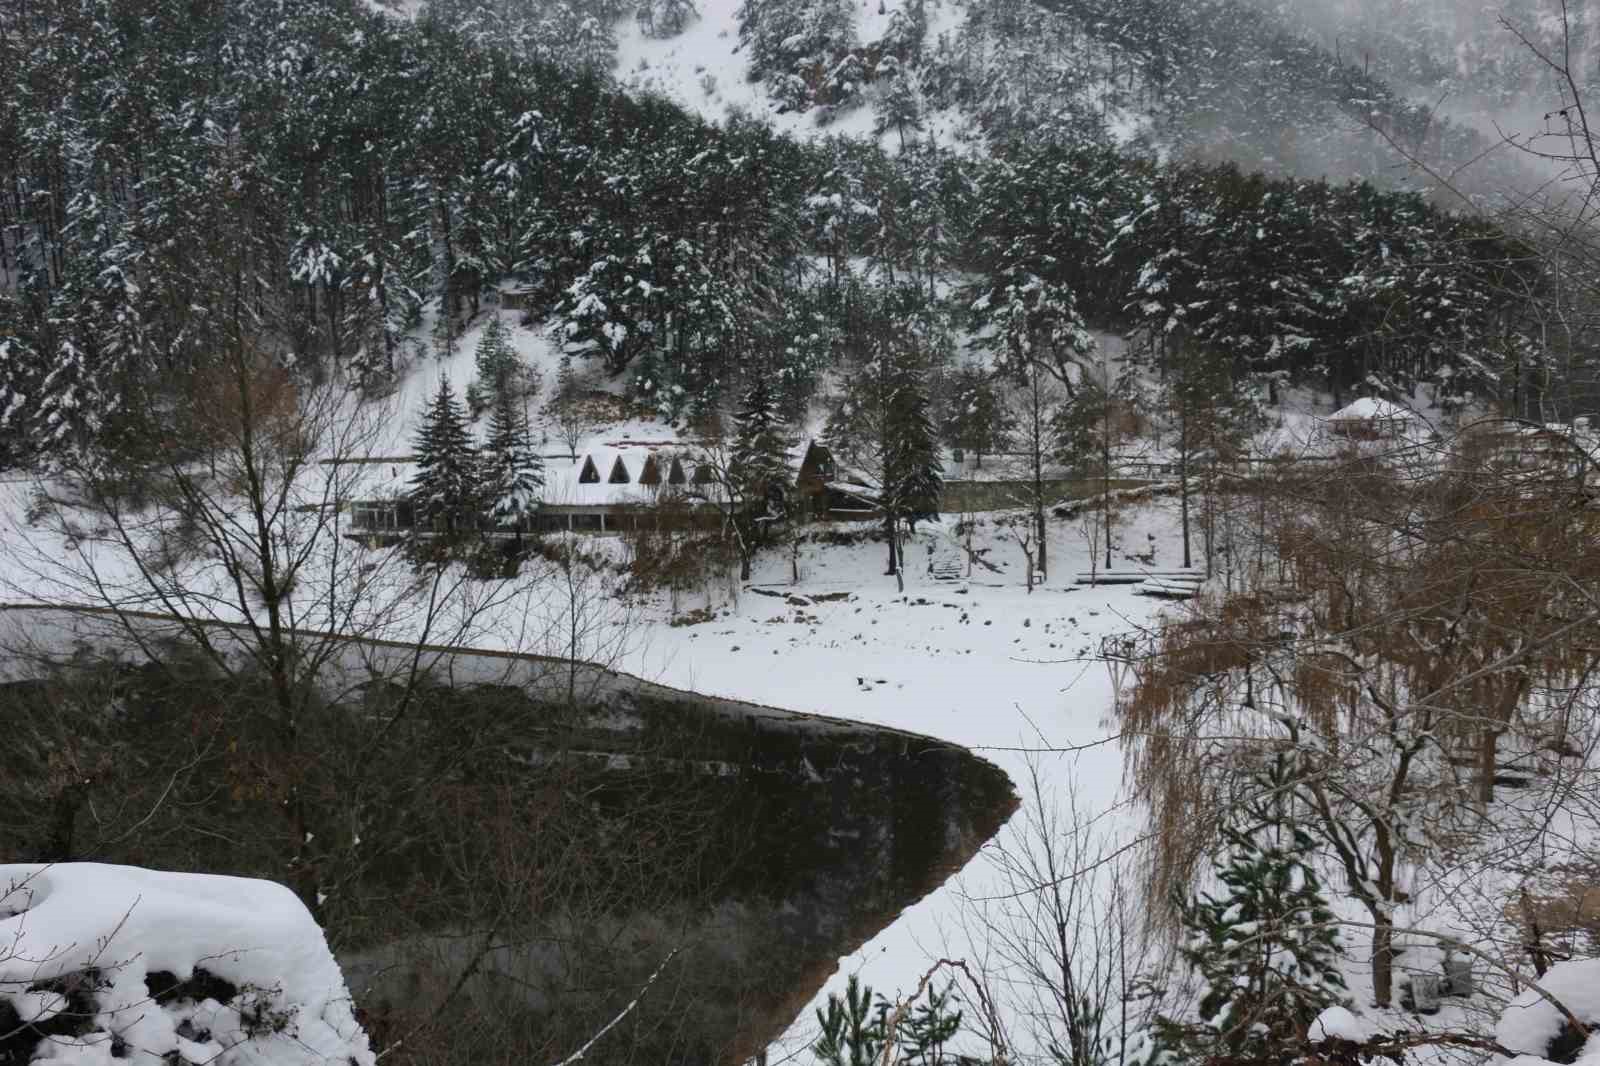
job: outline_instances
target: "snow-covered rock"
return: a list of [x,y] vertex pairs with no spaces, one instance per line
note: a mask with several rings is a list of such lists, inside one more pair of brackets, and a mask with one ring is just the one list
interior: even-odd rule
[[1314,1042],[1333,1039],[1346,1040],[1362,1043],[1372,1038],[1376,1033],[1375,1027],[1345,1007],[1336,1005],[1328,1008],[1319,1015],[1309,1028],[1309,1039]]
[[18,1061],[109,1064],[116,1059],[239,1066],[371,1065],[376,1060],[355,1017],[343,977],[316,922],[290,889],[268,881],[86,864],[0,865],[0,1048]]
[[[1552,1042],[1563,1036],[1569,1024],[1562,1012],[1537,991],[1531,988],[1523,991],[1504,1009],[1495,1031],[1495,1038],[1501,1046],[1520,1055],[1514,1061],[1519,1063],[1548,1062]],[[1539,982],[1540,986],[1588,1027],[1600,1021],[1600,959],[1586,959],[1560,963],[1550,969]],[[1600,1041],[1592,1035],[1576,1058],[1564,1058],[1569,1062],[1600,1062]]]

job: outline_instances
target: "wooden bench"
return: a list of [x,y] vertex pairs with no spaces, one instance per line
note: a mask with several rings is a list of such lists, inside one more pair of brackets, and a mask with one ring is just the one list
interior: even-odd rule
[[1079,584],[1137,584],[1152,580],[1187,582],[1199,583],[1204,579],[1204,575],[1192,570],[1173,569],[1169,570],[1113,570],[1091,572],[1077,572],[1074,580]]
[[1180,600],[1193,599],[1198,595],[1200,580],[1151,579],[1144,582],[1135,590],[1136,594],[1160,598]]

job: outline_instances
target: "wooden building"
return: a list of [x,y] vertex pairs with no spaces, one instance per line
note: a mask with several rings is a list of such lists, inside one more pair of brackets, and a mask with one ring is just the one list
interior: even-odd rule
[[[568,455],[545,455],[545,485],[539,507],[526,527],[485,530],[487,536],[509,538],[525,533],[580,532],[594,534],[614,534],[650,528],[715,528],[721,523],[720,492],[712,467],[694,451],[675,445],[626,445],[593,447],[574,460]],[[365,485],[362,497],[351,502],[348,535],[358,540],[391,543],[402,538],[432,532],[418,529],[416,512],[409,495],[416,467],[410,459],[387,461],[377,482]]]
[[1375,397],[1366,397],[1357,400],[1329,416],[1325,421],[1328,432],[1332,437],[1358,441],[1398,440],[1405,437],[1415,429],[1420,421],[1416,414],[1393,402]]
[[881,515],[878,505],[879,491],[860,475],[841,470],[831,452],[823,442],[812,438],[801,453],[795,480],[795,489],[801,513],[817,518],[845,521],[871,519]]

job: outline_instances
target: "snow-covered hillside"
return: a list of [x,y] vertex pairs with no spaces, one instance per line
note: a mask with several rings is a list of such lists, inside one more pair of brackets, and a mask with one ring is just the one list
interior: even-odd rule
[[[634,18],[617,23],[618,58],[615,73],[618,82],[631,91],[661,95],[715,122],[739,113],[799,136],[838,135],[869,138],[873,135],[875,93],[865,103],[841,113],[824,126],[818,110],[782,110],[771,99],[763,82],[751,78],[739,34],[737,15],[742,0],[703,0],[698,18],[677,36],[662,38],[648,36]],[[884,0],[864,3],[855,9],[857,34],[865,45],[878,40],[889,25],[891,13],[914,0]],[[957,35],[966,12],[965,0],[944,0],[931,6],[929,39]],[[926,133],[948,146],[972,131],[958,111],[946,109],[928,116]],[[893,140],[886,132],[883,143]]]

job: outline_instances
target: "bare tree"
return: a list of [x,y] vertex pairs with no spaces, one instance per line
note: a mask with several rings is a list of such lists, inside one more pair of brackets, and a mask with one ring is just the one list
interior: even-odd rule
[[559,367],[555,388],[546,407],[554,422],[558,439],[567,447],[571,459],[576,462],[578,448],[594,429],[596,422],[578,384],[570,356],[564,356]]
[[1035,518],[1031,513],[1014,514],[997,519],[995,524],[998,531],[1015,542],[1023,555],[1025,566],[1025,582],[1027,590],[1031,595],[1037,576],[1035,542],[1036,531]]
[[[381,411],[358,406],[351,392],[297,381],[270,356],[242,343],[184,381],[185,404],[145,410],[121,452],[65,461],[36,481],[31,519],[8,538],[10,592],[23,601],[98,610],[115,640],[154,663],[172,659],[166,647],[175,634],[200,673],[254,696],[244,703],[286,757],[277,763],[286,838],[295,842],[288,878],[315,914],[325,893],[314,857],[333,812],[316,810],[307,795],[307,780],[327,756],[306,742],[307,719],[353,684],[370,684],[376,671],[402,691],[413,692],[427,677],[431,644],[475,644],[519,590],[518,582],[475,582],[462,567],[436,566],[415,573],[390,550],[360,550],[342,534],[340,516],[374,466],[363,462],[380,439]],[[356,651],[360,638],[398,638],[413,647],[413,654],[379,660]],[[409,714],[409,698],[401,698],[393,714]],[[65,648],[43,648],[42,654],[60,656]]]
[[589,558],[581,550],[582,539],[568,535],[551,541],[545,554],[548,559],[543,588],[548,593],[541,602],[547,618],[531,628],[544,635],[540,652],[562,661],[564,699],[569,710],[575,711],[588,704],[601,680],[594,666],[618,664],[633,649],[638,636],[635,614],[619,596],[618,584],[602,559]]
[[1048,1052],[1055,1061],[1072,1066],[1104,1066],[1129,1062],[1135,1038],[1147,1028],[1159,1004],[1146,988],[1147,977],[1162,966],[1166,947],[1148,932],[1135,904],[1123,843],[1101,828],[1103,817],[1082,807],[1077,791],[1069,786],[1062,795],[1046,771],[1046,759],[1055,764],[1062,756],[1042,753],[1029,756],[1025,807],[986,854],[1000,879],[999,890],[963,900],[966,934],[984,953],[980,967],[1013,1024],[1026,1032],[1008,1034],[1006,1044],[1015,1047],[1021,1039]]
[[1051,479],[1048,475],[1060,446],[1059,420],[1067,398],[1064,387],[1044,374],[1036,365],[1027,364],[1027,379],[1005,398],[1010,449],[1009,464],[1014,478],[1011,493],[1018,505],[1027,509],[1033,523],[1032,537],[1036,544],[1037,568],[1040,580],[1048,579],[1048,563],[1046,510],[1051,500]]
[[[1593,513],[1584,501],[1588,462],[1572,467],[1540,445],[1529,463],[1522,447],[1545,439],[1543,426],[1461,436],[1441,452],[1416,448],[1275,475],[1272,485],[1294,504],[1272,513],[1266,534],[1281,576],[1162,625],[1136,660],[1137,684],[1119,708],[1128,735],[1129,771],[1151,795],[1155,836],[1153,891],[1161,898],[1200,866],[1220,812],[1239,802],[1235,769],[1274,751],[1293,751],[1302,771],[1291,786],[1294,811],[1316,834],[1327,859],[1344,873],[1348,894],[1367,911],[1372,931],[1372,977],[1377,1003],[1387,1006],[1392,995],[1396,915],[1416,896],[1434,848],[1448,846],[1458,864],[1473,846],[1504,848],[1505,840],[1490,827],[1510,814],[1495,805],[1503,743],[1529,755],[1572,719],[1570,695],[1596,668],[1595,650],[1580,634],[1600,618],[1600,559],[1592,549]],[[1550,803],[1567,805],[1578,795],[1570,781],[1550,782]],[[1535,848],[1555,843],[1538,828],[1515,845]]]
[[[395,1061],[471,1062],[469,1033],[485,1032],[556,1062],[601,1033],[622,1047],[694,1041],[703,1018],[659,994],[623,1015],[611,993],[566,998],[562,1026],[546,1026],[539,1044],[514,1042],[535,1027],[532,994],[507,994],[503,973],[572,978],[620,993],[650,984],[631,964],[662,965],[632,946],[653,900],[663,916],[704,888],[705,799],[676,771],[621,783],[596,772],[593,753],[577,750],[596,694],[616,680],[607,670],[632,646],[631,610],[617,596],[611,562],[581,556],[576,538],[524,563],[520,576],[479,579],[462,563],[410,567],[396,549],[357,547],[339,523],[345,504],[366,497],[386,411],[358,406],[351,393],[294,382],[266,357],[241,351],[227,373],[196,378],[197,395],[169,444],[158,438],[132,458],[71,464],[36,480],[31,525],[19,523],[5,540],[12,595],[53,609],[1,614],[10,671],[28,679],[0,690],[9,721],[19,698],[32,704],[0,769],[0,796],[37,796],[37,811],[0,829],[0,851],[264,875],[289,882],[346,952],[390,945],[387,962],[416,980],[399,1005],[360,992],[389,1037],[408,1036]],[[448,942],[463,948],[430,955],[431,971],[409,949]]]
[[[1090,565],[1089,575],[1091,585],[1095,585],[1099,564],[1099,550],[1103,537],[1107,538],[1106,543],[1109,544],[1111,520],[1113,511],[1109,500],[1102,500],[1098,508],[1086,507],[1081,510],[1077,518],[1078,531],[1088,550]],[[1107,554],[1107,568],[1110,562],[1108,549]]]
[[702,420],[696,425],[697,441],[693,459],[697,475],[683,488],[684,496],[699,505],[713,509],[719,517],[722,536],[734,549],[738,562],[738,581],[745,582],[751,579],[751,568],[759,534],[757,509],[763,501],[739,468],[735,441],[727,430],[725,418],[718,416]]

